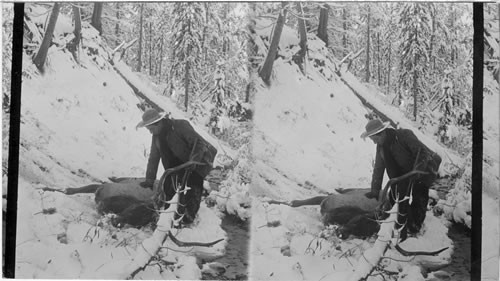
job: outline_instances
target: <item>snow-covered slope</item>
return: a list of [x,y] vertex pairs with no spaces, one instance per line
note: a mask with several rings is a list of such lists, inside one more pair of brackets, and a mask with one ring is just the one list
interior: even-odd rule
[[[101,218],[96,212],[93,194],[74,195],[70,196],[55,192],[44,192],[39,189],[45,187],[60,189],[107,181],[110,176],[144,177],[151,137],[147,130],[135,130],[136,125],[141,119],[142,113],[136,106],[139,100],[108,62],[109,50],[101,41],[95,30],[85,23],[82,31],[84,48],[80,54],[80,65],[76,64],[71,54],[55,45],[50,48],[46,73],[42,76],[37,73],[28,56],[24,57],[22,93],[17,244],[16,278],[63,278],[67,279],[80,278],[90,279],[117,278],[115,269],[127,264],[142,246],[140,242],[151,235],[151,229],[115,228],[109,225],[107,217]],[[187,249],[162,250],[160,256],[170,265],[162,270],[157,266],[149,266],[139,273],[135,278],[154,279],[199,279],[202,275],[195,256],[210,260],[224,254],[226,242],[222,241],[211,248],[197,247]],[[183,241],[208,242],[227,237],[221,226],[220,211],[202,204],[198,217],[193,226],[181,230],[177,238]],[[203,126],[194,125],[200,132]],[[211,138],[216,146],[221,146]]]
[[[256,280],[347,280],[367,249],[372,247],[373,240],[364,241],[359,239],[343,241],[332,235],[333,228],[324,228],[321,222],[318,206],[291,208],[287,206],[267,203],[267,199],[286,201],[305,198],[328,193],[335,193],[335,188],[369,188],[376,147],[369,139],[363,140],[360,136],[367,122],[365,115],[368,111],[360,101],[335,73],[334,61],[328,57],[323,43],[310,33],[308,37],[309,58],[306,69],[306,75],[302,74],[290,57],[297,41],[295,31],[285,26],[283,33],[286,43],[280,44],[280,57],[274,63],[271,87],[260,85],[255,102],[255,110],[253,150],[255,156],[254,179],[250,191],[258,198],[253,201],[252,221],[251,272],[250,277]],[[419,237],[408,239],[400,245],[406,249],[429,251],[444,247],[451,247],[436,257],[414,259],[410,262],[384,261],[383,265],[389,270],[400,271],[400,278],[406,275],[407,280],[419,280],[423,278],[419,270],[415,270],[414,265],[428,269],[435,269],[450,262],[453,247],[443,220],[435,217],[429,212]],[[256,29],[262,40],[260,46],[266,46],[266,37],[272,24],[267,19],[258,19]],[[408,260],[392,249],[385,253],[396,260]],[[352,79],[352,83],[361,88],[360,83]]]

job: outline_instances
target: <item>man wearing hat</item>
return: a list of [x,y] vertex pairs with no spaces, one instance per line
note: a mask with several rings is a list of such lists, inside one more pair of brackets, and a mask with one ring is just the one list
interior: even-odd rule
[[[200,207],[204,179],[210,171],[217,152],[216,148],[197,133],[187,120],[173,119],[167,117],[165,112],[159,112],[154,109],[148,109],[144,113],[136,128],[145,127],[152,133],[152,140],[150,153],[146,171],[146,181],[140,184],[146,188],[152,188],[156,177],[160,159],[165,170],[176,167],[189,161],[194,161],[203,163],[206,165],[197,165],[188,173],[187,184],[190,188],[185,194],[181,193],[179,199],[179,204],[177,210],[177,214],[184,215],[182,222],[186,224],[192,223]],[[174,194],[173,186],[165,183],[166,188],[165,192],[168,201]],[[186,169],[181,169],[177,174],[180,181],[185,173]]]
[[365,127],[366,131],[361,136],[363,139],[369,137],[376,145],[376,155],[371,184],[371,191],[364,195],[369,198],[378,198],[382,183],[385,170],[391,179],[404,175],[411,171],[416,170],[426,172],[426,174],[419,174],[401,181],[391,188],[391,193],[389,196],[390,205],[394,204],[396,197],[396,193],[399,194],[399,201],[412,193],[413,199],[410,206],[409,200],[400,201],[400,215],[397,219],[401,225],[406,224],[401,234],[404,240],[406,238],[407,232],[412,233],[417,233],[420,229],[425,218],[429,196],[428,194],[429,188],[433,181],[437,178],[439,166],[441,162],[441,157],[436,153],[432,151],[416,137],[412,131],[407,129],[395,129],[390,126],[388,121],[383,123],[379,120],[375,119],[369,121]]

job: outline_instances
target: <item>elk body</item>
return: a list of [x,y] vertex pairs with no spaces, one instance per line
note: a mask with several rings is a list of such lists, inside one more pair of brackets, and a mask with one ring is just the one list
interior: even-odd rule
[[371,190],[368,189],[337,189],[338,194],[333,194],[326,196],[318,196],[303,200],[294,200],[289,203],[290,207],[297,207],[307,205],[320,205],[320,211],[324,225],[335,224],[342,225],[339,229],[340,237],[345,239],[352,235],[360,237],[367,237],[372,235],[378,231],[379,227],[375,214],[379,202],[375,199],[370,199],[363,195]]
[[[143,178],[110,178],[111,182],[99,184],[93,184],[77,188],[68,188],[61,192],[69,195],[83,193],[94,193],[96,206],[98,213],[101,214],[113,213],[117,215],[112,220],[112,225],[119,226],[126,224],[136,227],[140,227],[154,221],[156,214],[153,201],[154,191],[148,188],[144,188],[138,185],[146,179]],[[154,184],[158,186],[158,181]]]
[[93,184],[77,188],[68,188],[62,191],[57,189],[49,188],[43,188],[44,191],[55,191],[62,192],[68,195],[80,193],[94,193],[98,213],[102,214],[113,213],[117,215],[111,222],[115,226],[123,226],[125,223],[135,227],[140,227],[154,221],[157,216],[157,205],[161,205],[168,209],[169,205],[166,200],[170,200],[172,198],[165,198],[165,194],[170,194],[175,193],[180,182],[180,186],[185,186],[186,182],[186,171],[192,166],[205,164],[195,161],[190,161],[165,171],[159,181],[155,181],[153,189],[145,188],[139,185],[146,180],[143,178],[136,178],[126,177],[118,178],[112,177],[110,183]]

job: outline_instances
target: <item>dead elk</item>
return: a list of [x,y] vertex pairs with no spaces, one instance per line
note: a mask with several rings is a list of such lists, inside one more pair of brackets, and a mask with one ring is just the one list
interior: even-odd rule
[[341,226],[339,229],[339,238],[346,239],[351,235],[358,237],[369,237],[376,233],[379,229],[379,225],[376,219],[375,220],[377,208],[379,204],[376,199],[368,199],[365,195],[370,189],[337,189],[338,193],[325,196],[318,196],[303,200],[293,200],[288,204],[292,207],[298,207],[306,205],[320,205],[320,212],[324,225],[336,224]]
[[[139,184],[145,181],[145,178],[122,177],[120,178],[113,177],[109,178],[112,182],[97,184],[93,184],[76,188],[67,188],[63,190],[55,189],[47,187],[41,189],[45,191],[55,191],[70,195],[84,193],[95,193],[95,198],[96,208],[99,214],[105,214],[112,213],[117,215],[110,222],[115,226],[120,227],[126,224],[136,227],[141,227],[156,221],[158,205],[167,208],[169,204],[164,201],[171,198],[164,198],[167,189],[175,189],[178,183],[177,179],[182,177],[184,169],[192,165],[202,165],[202,163],[190,161],[179,166],[166,170],[160,179],[154,182],[154,189],[144,188]],[[162,197],[160,202],[157,198]]]

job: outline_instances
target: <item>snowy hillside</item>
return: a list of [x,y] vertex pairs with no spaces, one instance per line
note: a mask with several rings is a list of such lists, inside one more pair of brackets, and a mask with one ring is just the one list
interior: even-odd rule
[[[84,23],[82,31],[83,48],[78,65],[70,53],[54,45],[49,49],[48,64],[45,75],[38,74],[28,55],[23,58],[23,70],[21,126],[19,166],[19,185],[16,278],[119,279],[123,277],[120,269],[127,265],[142,248],[141,242],[152,235],[152,228],[137,229],[128,227],[120,229],[111,226],[108,218],[97,215],[93,194],[65,195],[59,192],[41,191],[45,187],[57,189],[73,188],[95,183],[109,182],[108,177],[144,177],[152,135],[145,129],[136,130],[136,125],[141,119],[142,113],[137,106],[139,100],[132,90],[114,70],[109,62],[110,50],[102,42],[95,29]],[[217,206],[208,207],[203,201],[198,216],[192,226],[174,231],[178,239],[184,241],[209,242],[219,239],[226,239],[212,247],[198,247],[182,248],[168,242],[160,252],[162,266],[149,265],[134,278],[147,279],[200,279],[202,272],[200,261],[209,262],[225,254],[227,234],[221,227],[221,220],[226,203],[234,201],[231,184],[225,182],[226,199]],[[193,124],[196,129],[219,150],[215,165],[223,165],[237,157],[236,152],[208,134],[204,126]],[[165,97],[158,97],[144,85],[142,90],[176,118],[187,118]],[[238,200],[232,212],[244,215],[244,209]],[[55,35],[60,40],[63,30],[60,25]],[[65,24],[67,19],[61,15],[61,24]],[[158,174],[163,172],[161,167]]]
[[[288,202],[294,199],[303,199],[319,195],[334,194],[336,188],[369,188],[376,147],[369,139],[364,141],[360,137],[367,122],[365,115],[368,111],[354,94],[335,73],[335,62],[326,56],[324,44],[312,34],[308,34],[309,58],[304,76],[291,58],[299,42],[295,31],[285,25],[280,42],[280,57],[274,62],[271,86],[267,87],[261,84],[255,102],[256,113],[253,146],[255,157],[255,175],[251,190],[252,195],[258,197],[253,203],[252,219],[251,278],[258,280],[348,280],[363,258],[363,253],[373,246],[374,239],[366,240],[355,239],[343,241],[337,238],[332,227],[325,228],[320,219],[319,206],[307,206],[296,208],[267,202],[271,199]],[[384,255],[392,258],[381,262],[386,270],[400,273],[393,277],[402,280],[422,280],[435,276],[423,272],[436,270],[450,263],[453,252],[453,244],[447,234],[449,223],[445,216],[437,217],[429,210],[421,233],[401,243],[401,247],[416,250],[434,250],[444,247],[450,248],[435,257],[421,256],[414,258],[404,257],[391,248]],[[466,168],[465,160],[438,144],[432,136],[427,136],[406,120],[383,102],[374,98],[371,102],[378,105],[403,127],[412,129],[423,142],[443,157],[440,176],[449,176],[457,173],[457,167]],[[261,18],[256,23],[257,40],[261,54],[265,55],[272,21]],[[349,85],[365,97],[375,96],[351,74],[343,73],[343,79],[349,79]],[[380,275],[372,274],[368,280],[382,280]],[[455,209],[462,211],[464,216],[469,216],[463,207]],[[489,215],[498,219],[497,211]],[[491,229],[490,235],[499,229]]]

